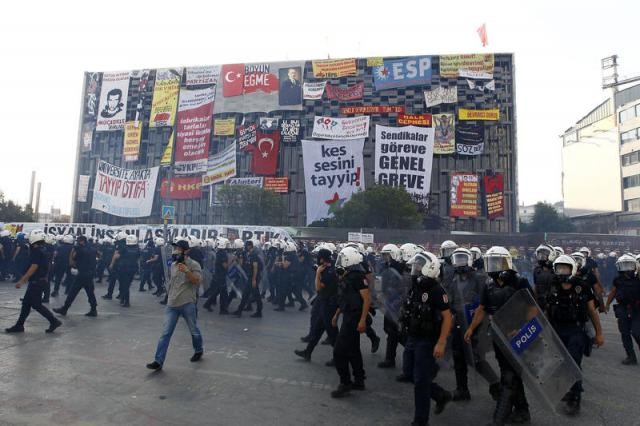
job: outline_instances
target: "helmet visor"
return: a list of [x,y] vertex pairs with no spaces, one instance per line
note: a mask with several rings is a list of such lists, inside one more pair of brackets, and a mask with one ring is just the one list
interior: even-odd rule
[[619,272],[635,271],[636,267],[636,262],[634,261],[620,261],[616,263],[616,267]]
[[452,255],[456,248],[454,247],[450,248],[441,248],[441,256],[444,258],[450,257]]
[[504,271],[509,270],[509,266],[506,257],[500,256],[489,256],[484,259],[485,266],[485,270],[489,273],[490,272],[500,272]]
[[550,250],[545,248],[541,248],[536,251],[536,257],[538,261],[548,261],[550,254]]
[[466,253],[454,253],[452,256],[452,264],[454,267],[458,267],[467,266],[470,262],[470,256]]
[[565,264],[562,263],[554,265],[554,272],[556,275],[560,275],[567,276],[572,275],[572,266],[568,264]]

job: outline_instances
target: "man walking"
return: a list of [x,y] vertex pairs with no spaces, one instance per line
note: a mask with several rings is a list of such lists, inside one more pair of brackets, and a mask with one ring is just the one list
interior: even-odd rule
[[69,308],[77,296],[80,290],[85,289],[91,309],[85,316],[93,317],[97,316],[97,303],[94,292],[94,285],[93,278],[95,273],[97,252],[93,245],[88,245],[86,236],[82,235],[76,238],[77,246],[71,251],[71,264],[77,271],[77,275],[62,307],[54,309],[52,311],[65,316]]
[[190,361],[195,362],[200,360],[203,354],[203,342],[201,333],[196,324],[197,312],[196,308],[198,287],[201,283],[201,267],[197,262],[188,257],[189,245],[188,241],[181,239],[172,244],[174,248],[172,255],[173,261],[171,265],[170,279],[167,288],[167,301],[163,331],[158,343],[154,361],[146,365],[149,369],[156,371],[162,369],[170,341],[179,317],[183,317],[189,328],[192,338],[192,342],[195,352]]

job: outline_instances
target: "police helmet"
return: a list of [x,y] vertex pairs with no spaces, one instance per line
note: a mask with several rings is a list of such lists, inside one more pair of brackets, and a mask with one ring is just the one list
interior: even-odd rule
[[572,253],[571,256],[574,260],[578,269],[583,268],[581,267],[585,266],[586,260],[584,253],[579,251],[579,252]]
[[463,248],[458,248],[453,251],[451,258],[451,262],[452,266],[457,267],[462,267],[466,266],[471,267],[473,262],[473,255],[469,249]]
[[452,256],[453,252],[458,246],[454,241],[450,240],[446,240],[440,244],[440,254],[442,258],[446,258]]
[[400,249],[394,244],[386,244],[382,249],[380,253],[385,261],[394,260],[399,262],[402,258],[402,254]]
[[560,278],[566,279],[575,275],[577,271],[577,266],[575,261],[572,256],[566,255],[559,255],[553,263],[554,274]]
[[555,251],[557,256],[564,255],[565,253],[563,248],[559,246],[555,246],[553,247]]
[[165,245],[165,241],[163,238],[157,237],[154,242],[157,247],[163,247]]
[[485,269],[488,273],[495,272],[501,272],[509,270],[513,270],[513,266],[512,257],[508,250],[501,246],[492,246],[485,254],[484,259]]
[[579,252],[584,254],[584,256],[588,258],[591,254],[591,250],[588,247],[584,246],[586,247],[582,247],[578,250]]
[[360,265],[363,261],[363,257],[361,253],[356,248],[352,247],[344,247],[340,252],[337,259],[336,263],[336,267],[341,268],[346,270],[351,267]]
[[636,270],[636,263],[635,259],[631,256],[626,254],[621,256],[617,259],[616,264],[616,268],[618,272],[627,272]]
[[231,248],[231,242],[225,237],[217,237],[216,242],[216,247],[217,249],[221,249],[223,250]]
[[424,251],[424,250],[419,248],[416,244],[410,243],[406,243],[400,246],[401,257],[404,262],[408,262],[411,259],[419,252]]
[[125,242],[127,246],[134,246],[138,245],[138,238],[136,235],[130,234],[132,235],[127,235]]
[[417,276],[422,275],[436,280],[440,274],[440,262],[436,255],[427,251],[423,251],[416,254],[406,263],[411,266],[411,276]]
[[237,250],[240,249],[244,249],[244,242],[240,239],[238,238],[233,241],[232,248]]
[[68,244],[73,244],[74,242],[74,236],[70,234],[67,234],[63,236],[62,241],[63,243]]
[[45,240],[45,235],[43,231],[41,230],[34,230],[32,231],[31,231],[28,237],[29,244],[35,244],[39,242],[44,242]]
[[558,255],[555,249],[551,246],[547,244],[542,244],[536,248],[535,254],[538,261],[545,261],[552,262],[556,259]]
[[475,246],[469,249],[472,254],[472,260],[475,261],[482,258],[482,252],[480,248]]

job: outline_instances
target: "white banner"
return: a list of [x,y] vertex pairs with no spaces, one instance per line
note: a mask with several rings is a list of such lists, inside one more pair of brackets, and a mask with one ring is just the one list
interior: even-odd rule
[[261,188],[263,187],[263,177],[252,177],[232,178],[227,180],[224,184],[231,185],[238,185],[255,186]]
[[220,65],[213,66],[189,67],[186,70],[186,86],[203,85],[216,85],[218,82],[220,74]]
[[[7,223],[0,223],[0,229],[6,229],[12,232],[23,232],[28,233],[36,229],[52,235],[84,235],[95,240],[107,237],[114,238],[117,233],[121,231],[137,236],[140,242],[145,242],[157,237],[165,238],[162,224],[124,225],[117,226],[89,223],[43,223],[31,222],[21,223],[17,222]],[[174,239],[179,235],[184,237],[192,235],[202,239],[207,238],[215,238],[219,235],[232,239],[239,238],[246,240],[254,238],[263,241],[280,238],[289,241],[293,241],[287,231],[282,228],[267,226],[227,225],[192,224],[194,225],[167,225],[170,233],[170,239]]]
[[351,242],[360,242],[366,244],[373,244],[374,242],[374,234],[363,233],[355,232],[348,232],[348,241]]
[[369,135],[369,116],[359,116],[347,118],[337,118],[322,116],[315,116],[312,136],[313,138],[339,140],[367,138]]
[[87,201],[88,189],[90,177],[89,175],[79,175],[77,195],[77,201],[80,202],[85,202]]
[[484,83],[477,83],[473,80],[468,79],[465,81],[467,81],[469,88],[473,90],[486,91],[495,91],[495,80],[491,80],[483,84]]
[[236,142],[234,142],[221,152],[208,158],[207,172],[202,177],[202,185],[205,186],[225,181],[227,179],[236,175]]
[[375,162],[375,180],[376,184],[405,188],[408,193],[420,197],[426,197],[429,193],[432,168],[434,137],[434,129],[414,126],[392,127],[376,125]]
[[159,167],[143,169],[124,169],[110,164],[104,161],[100,161],[97,168],[93,194],[92,208],[120,217],[149,217],[151,213]]
[[322,99],[323,94],[326,86],[326,81],[322,82],[303,82],[303,99],[308,100],[315,100]]
[[305,181],[306,205],[306,224],[308,225],[317,220],[330,217],[341,208],[343,204],[351,198],[352,194],[359,190],[364,190],[363,163],[363,154],[364,138],[352,140],[316,141],[302,140]]
[[463,69],[459,69],[459,77],[464,78],[485,79],[489,79],[487,80],[493,79],[493,74],[482,71],[478,71]]
[[128,93],[130,75],[129,71],[121,71],[119,72],[105,72],[103,76],[100,96],[99,111],[97,116],[96,131],[101,131],[120,130],[124,128],[126,117],[126,109]]
[[432,90],[428,91],[424,91],[424,95],[426,107],[428,108],[444,103],[457,103],[457,85],[452,87],[438,87]]

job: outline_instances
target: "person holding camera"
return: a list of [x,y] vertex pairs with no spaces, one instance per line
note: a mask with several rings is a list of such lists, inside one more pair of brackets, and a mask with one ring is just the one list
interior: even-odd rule
[[150,369],[156,371],[162,369],[166,356],[170,340],[175,329],[179,317],[183,317],[189,328],[195,353],[191,358],[190,362],[198,362],[203,356],[203,339],[196,322],[197,316],[197,295],[198,287],[201,283],[201,268],[199,264],[188,256],[189,244],[186,239],[179,239],[173,243],[172,263],[169,282],[167,286],[167,301],[163,331],[158,343],[154,361],[145,366]]

